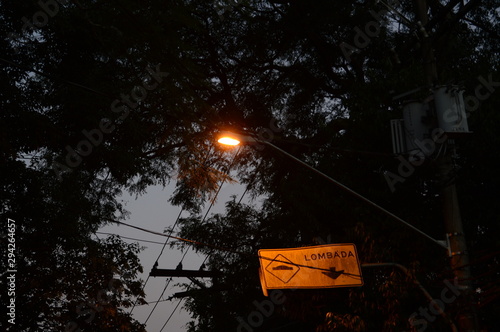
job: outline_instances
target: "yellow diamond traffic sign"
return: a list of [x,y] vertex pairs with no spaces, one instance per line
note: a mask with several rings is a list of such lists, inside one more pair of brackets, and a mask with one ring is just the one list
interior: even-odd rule
[[330,244],[318,246],[280,249],[265,249],[259,250],[259,256],[261,268],[261,281],[265,294],[268,289],[288,289],[292,288],[299,289],[330,288],[363,286],[363,281],[358,256],[354,244]]
[[269,263],[266,268],[267,272],[274,276],[286,284],[299,272],[300,268],[294,264],[285,257],[279,254]]

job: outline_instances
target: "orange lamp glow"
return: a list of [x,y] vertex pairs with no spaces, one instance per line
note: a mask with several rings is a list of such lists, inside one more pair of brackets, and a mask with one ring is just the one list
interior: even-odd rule
[[222,144],[231,146],[235,146],[240,144],[240,141],[232,137],[226,136],[224,136],[220,138],[219,137],[218,142]]

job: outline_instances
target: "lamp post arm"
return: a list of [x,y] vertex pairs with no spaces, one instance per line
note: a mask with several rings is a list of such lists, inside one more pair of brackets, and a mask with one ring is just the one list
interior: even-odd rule
[[255,140],[258,142],[266,145],[280,152],[290,158],[319,175],[363,201],[368,204],[394,219],[402,223],[413,230],[419,233],[428,239],[432,241],[442,247],[448,250],[448,247],[440,241],[438,241],[414,226],[377,204],[348,187],[313,167],[289,153],[273,144],[267,141]]

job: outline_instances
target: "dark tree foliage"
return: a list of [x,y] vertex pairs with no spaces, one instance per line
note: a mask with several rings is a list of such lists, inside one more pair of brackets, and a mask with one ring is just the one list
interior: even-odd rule
[[[181,236],[211,245],[197,245],[197,250],[208,256],[207,267],[222,274],[204,287],[191,286],[186,306],[194,316],[189,331],[235,331],[264,298],[259,285],[257,250],[264,248],[296,247],[324,243],[356,243],[362,263],[395,262],[408,267],[409,275],[393,268],[363,269],[365,285],[359,288],[286,292],[286,301],[253,330],[332,331],[397,331],[410,329],[409,317],[429,303],[414,283],[416,277],[436,299],[452,274],[444,250],[265,145],[244,148],[232,155],[214,144],[217,130],[247,131],[269,141],[381,205],[437,239],[444,237],[440,197],[442,183],[435,177],[437,151],[391,192],[384,174],[397,171],[401,161],[392,154],[389,119],[401,118],[401,105],[408,99],[425,99],[429,93],[422,62],[423,38],[429,38],[434,49],[439,84],[461,84],[470,97],[489,92],[470,113],[469,124],[474,133],[459,141],[454,170],[470,253],[474,287],[480,288],[474,299],[483,328],[492,328],[499,308],[497,280],[499,276],[499,219],[495,209],[499,194],[498,116],[499,96],[499,12],[495,1],[430,1],[425,37],[415,15],[416,1],[392,2],[275,0],[208,1],[202,0],[22,1],[6,0],[0,5],[1,63],[0,121],[2,220],[13,219],[17,224],[18,301],[26,304],[18,310],[19,327],[26,331],[62,329],[96,331],[139,331],[144,329],[123,310],[143,296],[138,279],[137,247],[126,245],[117,239],[99,240],[94,235],[99,227],[128,215],[116,198],[125,190],[141,194],[150,185],[165,185],[175,177],[177,186],[171,202],[191,211],[193,216],[182,221]],[[203,219],[198,214],[223,180],[230,181],[227,171],[248,187],[249,196],[264,199],[259,205],[228,201],[226,213]],[[444,308],[449,317],[456,320],[463,304],[461,298]],[[448,323],[440,317],[428,324],[428,330],[446,330]],[[403,99],[397,96],[415,89]]]
[[[230,61],[225,76],[239,74],[230,81],[235,101],[244,119],[226,116],[227,126],[256,133],[383,206],[435,238],[442,239],[445,232],[442,219],[440,193],[443,184],[436,176],[436,153],[391,193],[384,176],[385,171],[397,172],[401,160],[391,157],[389,119],[401,118],[401,104],[408,99],[426,98],[429,94],[422,66],[421,36],[416,22],[414,2],[393,3],[398,13],[383,14],[384,4],[342,3],[318,0],[312,5],[303,1],[241,4],[233,8],[231,20],[221,21],[232,34],[243,33],[237,41],[245,41],[235,47],[231,44],[219,45]],[[217,216],[202,223],[200,218],[187,219],[183,225],[183,236],[232,249],[233,253],[217,253],[211,248],[198,248],[208,254],[211,268],[225,272],[220,280],[214,281],[213,290],[218,297],[225,284],[230,292],[214,303],[210,290],[201,290],[188,299],[188,308],[203,318],[191,326],[192,332],[242,327],[240,318],[247,319],[256,308],[254,300],[260,301],[256,271],[249,281],[248,273],[257,269],[257,259],[248,260],[260,248],[294,247],[317,244],[319,238],[333,243],[354,242],[358,247],[362,262],[396,262],[408,267],[410,276],[394,268],[369,269],[365,271],[365,284],[362,288],[329,292],[288,294],[286,303],[262,325],[252,326],[253,330],[292,329],[293,324],[303,324],[297,330],[409,330],[411,315],[430,304],[413,282],[417,279],[438,299],[446,281],[454,279],[446,254],[441,248],[330,184],[268,147],[241,151],[239,174],[252,193],[266,195],[265,204],[246,217],[246,225],[234,220],[235,211],[247,211],[249,206],[229,204],[226,216]],[[458,142],[454,180],[458,185],[461,207],[472,259],[473,285],[478,291],[473,299],[479,313],[480,325],[487,329],[495,326],[491,316],[498,308],[498,290],[493,286],[498,276],[498,218],[493,207],[498,196],[496,171],[498,138],[493,132],[498,119],[495,110],[499,100],[495,86],[498,75],[498,16],[493,2],[480,4],[472,2],[467,6],[452,1],[447,4],[431,1],[427,30],[432,39],[440,84],[463,84],[466,96],[475,96],[477,87],[485,80],[492,81],[487,99],[483,98],[477,110],[469,106],[469,125],[475,133]],[[389,23],[370,34],[366,46],[357,45],[358,29],[364,30],[374,18],[373,12],[382,15]],[[462,297],[445,307],[448,316],[456,321],[464,305]],[[440,316],[426,323],[429,330],[448,330],[450,324]],[[219,326],[221,313],[229,313],[234,319]],[[239,275],[243,289],[236,287],[232,275],[242,269]],[[403,98],[394,97],[416,88],[421,89]],[[351,54],[350,49],[340,46],[345,42],[359,49]],[[243,81],[252,74],[261,79]],[[289,321],[279,321],[275,316],[286,317]],[[254,213],[261,214],[256,224]]]

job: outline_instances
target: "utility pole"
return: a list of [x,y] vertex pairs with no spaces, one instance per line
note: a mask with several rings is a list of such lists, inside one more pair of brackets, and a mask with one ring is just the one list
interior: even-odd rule
[[[469,255],[463,228],[459,205],[457,192],[453,172],[453,156],[455,152],[454,140],[448,139],[446,143],[449,147],[444,154],[438,161],[438,173],[442,187],[441,196],[443,204],[443,214],[445,227],[449,241],[449,251],[451,268],[454,274],[458,287],[462,293],[464,306],[460,310],[458,321],[459,330],[468,332],[479,331],[478,322],[475,307],[473,303],[473,292],[472,288]],[[421,46],[424,70],[427,85],[432,88],[435,87],[438,80],[433,46],[431,39],[425,29],[428,22],[428,6],[426,0],[415,0],[416,8],[416,13],[419,21],[421,40]]]

